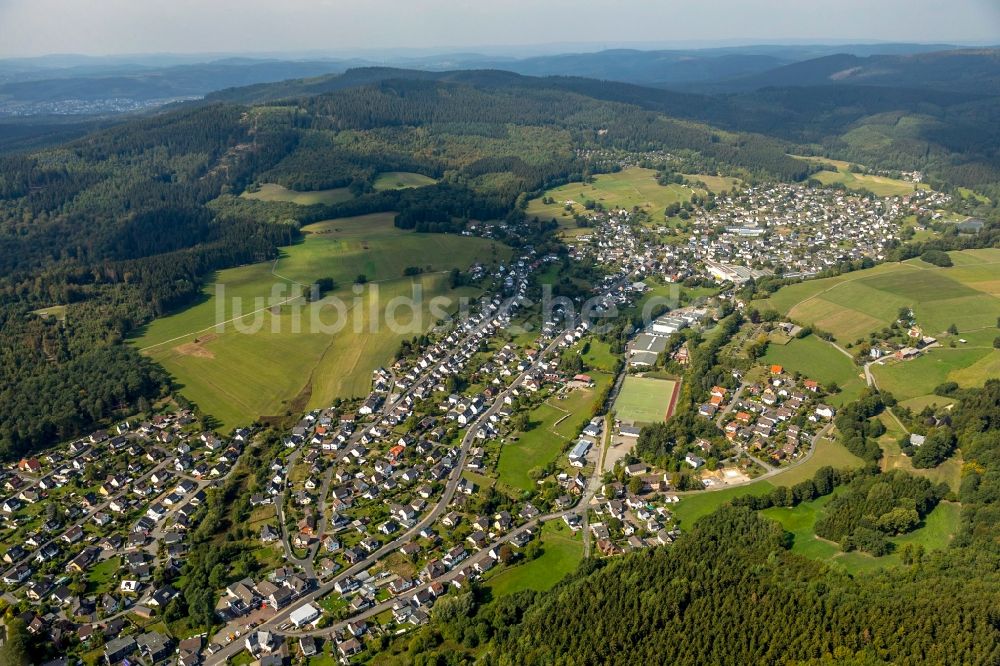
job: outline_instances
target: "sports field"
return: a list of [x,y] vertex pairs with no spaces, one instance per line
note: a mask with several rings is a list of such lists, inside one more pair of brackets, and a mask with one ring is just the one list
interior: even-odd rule
[[303,205],[323,204],[328,205],[343,202],[353,198],[348,188],[339,188],[311,191],[295,191],[276,184],[266,183],[261,185],[257,192],[246,192],[241,195],[246,198],[264,201],[271,201],[288,202]]
[[[439,295],[476,296],[474,288],[449,289],[446,272],[454,267],[464,268],[476,261],[487,263],[510,257],[510,248],[484,239],[438,234],[419,234],[394,228],[392,213],[326,221],[305,227],[305,241],[282,250],[279,260],[221,271],[204,291],[205,299],[191,307],[153,322],[133,344],[162,364],[182,387],[180,392],[227,428],[250,422],[257,418],[328,405],[336,398],[366,395],[372,370],[390,360],[401,340],[414,335],[409,325],[425,330],[435,323],[429,312],[430,299]],[[325,302],[307,304],[293,296],[295,284],[310,284],[323,277],[333,277],[338,287],[331,293],[343,303],[341,310]],[[396,328],[374,319],[371,308],[374,303],[382,314],[392,298],[421,296],[418,311],[405,306],[396,309]],[[358,274],[365,274],[369,282],[359,295],[351,285]],[[403,277],[402,270],[414,264],[426,270],[417,277]]]
[[437,181],[430,177],[418,173],[408,172],[385,172],[378,175],[375,180],[373,186],[376,191],[396,189],[404,189],[434,185]]
[[573,226],[572,214],[564,210],[568,202],[575,213],[584,213],[584,205],[588,200],[603,204],[605,208],[625,208],[630,210],[636,206],[651,214],[654,221],[663,221],[663,210],[671,203],[688,201],[694,192],[705,193],[701,190],[696,190],[683,185],[672,184],[664,186],[659,185],[655,179],[656,171],[635,167],[615,173],[596,175],[592,183],[570,183],[547,191],[545,195],[555,200],[553,204],[544,204],[541,197],[530,201],[526,213],[530,217],[538,216],[543,219],[555,219],[565,226]]
[[939,337],[954,323],[961,333],[995,327],[1000,308],[1000,249],[981,249],[948,253],[956,265],[949,268],[933,267],[917,259],[901,263],[883,264],[868,270],[858,271],[831,278],[807,281],[785,287],[760,304],[833,334],[842,343],[852,342],[890,324],[904,306],[913,309],[917,321],[927,334]]
[[762,360],[765,365],[781,365],[787,370],[797,372],[826,386],[836,383],[842,391],[830,397],[830,402],[840,405],[857,400],[865,386],[862,369],[854,364],[853,360],[816,335],[811,335],[801,339],[794,339],[784,345],[770,344]]
[[679,384],[677,381],[644,377],[627,376],[614,405],[617,418],[624,422],[639,423],[652,423],[665,421],[670,415],[674,406],[675,394]]
[[854,190],[866,189],[879,196],[902,196],[912,192],[916,189],[930,189],[927,185],[922,183],[916,184],[909,182],[886,177],[854,173],[849,170],[850,163],[842,161],[823,158],[801,157],[795,156],[799,159],[812,162],[819,162],[836,166],[837,172],[821,171],[811,176],[825,185],[842,184],[849,189]]

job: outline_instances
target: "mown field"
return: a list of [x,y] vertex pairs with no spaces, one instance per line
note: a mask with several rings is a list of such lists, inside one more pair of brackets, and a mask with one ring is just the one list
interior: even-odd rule
[[838,406],[858,399],[864,387],[863,370],[854,364],[853,360],[816,335],[811,335],[801,339],[794,339],[784,345],[770,344],[762,360],[765,365],[781,365],[788,371],[798,372],[805,377],[816,380],[825,387],[834,383],[840,387],[840,392],[831,396],[829,401]]
[[928,185],[922,183],[916,184],[906,181],[879,176],[853,173],[849,169],[851,163],[824,158],[796,157],[811,162],[819,162],[836,166],[837,172],[821,171],[811,176],[825,185],[842,184],[849,189],[854,190],[866,189],[879,196],[901,196],[912,192],[916,189],[929,189]]
[[652,423],[665,421],[669,417],[668,410],[677,382],[671,380],[643,377],[629,376],[624,379],[622,388],[615,402],[614,406],[616,417],[624,422],[641,423]]
[[543,197],[531,200],[526,211],[529,217],[537,216],[542,219],[555,219],[563,226],[573,226],[573,214],[565,210],[568,201],[575,214],[585,212],[584,204],[588,200],[603,204],[605,208],[616,207],[630,209],[637,206],[651,215],[654,221],[662,221],[664,210],[669,204],[688,201],[694,192],[705,192],[682,185],[673,184],[660,186],[655,179],[656,171],[635,167],[615,173],[596,175],[592,183],[570,183],[547,191],[544,195],[555,200],[551,205],[542,202]]
[[[510,248],[482,239],[440,234],[418,234],[394,228],[391,213],[326,221],[305,227],[305,241],[283,249],[278,261],[221,271],[198,304],[152,323],[133,344],[162,364],[182,387],[181,393],[227,428],[267,416],[330,404],[335,398],[364,395],[370,387],[370,371],[391,359],[401,340],[433,325],[428,302],[435,296],[472,297],[479,293],[473,288],[449,289],[446,270],[509,257]],[[323,277],[332,277],[338,286],[324,301],[309,304],[294,298],[296,285],[308,285]],[[399,307],[395,312],[396,327],[371,317],[373,303],[379,313],[396,297],[413,298],[420,295],[420,308]],[[359,294],[351,283],[361,273],[371,281]],[[414,277],[403,277],[404,268],[415,264],[426,272]],[[332,306],[330,296],[336,297],[342,305]]]
[[517,435],[517,441],[509,440],[501,449],[497,470],[499,481],[510,488],[518,490],[532,490],[536,484],[529,473],[536,468],[542,468],[557,459],[565,447],[573,441],[590,417],[592,406],[603,390],[613,380],[610,374],[591,371],[590,374],[595,383],[595,388],[577,388],[560,397],[552,397],[528,413],[530,429]]
[[540,534],[543,552],[537,559],[522,563],[502,570],[487,580],[486,585],[491,591],[494,598],[527,589],[547,591],[568,574],[575,570],[584,555],[581,533],[573,534],[562,520],[553,520],[544,524]]
[[373,186],[376,191],[396,189],[402,189],[427,186],[435,184],[437,181],[433,178],[418,173],[408,172],[385,172],[378,175],[375,180]]
[[319,204],[328,205],[343,202],[353,198],[348,188],[339,188],[310,191],[295,191],[273,183],[260,184],[259,190],[255,192],[243,192],[242,197],[263,201],[273,201],[288,202],[303,205],[312,205]]
[[948,268],[934,267],[918,259],[901,263],[883,264],[871,269],[818,280],[811,280],[787,286],[759,304],[760,308],[770,308],[830,333],[841,343],[850,343],[890,324],[904,307],[912,308],[917,321],[928,335],[940,336],[954,323],[962,334],[995,327],[1000,309],[1000,249],[981,249],[949,253],[956,266]]

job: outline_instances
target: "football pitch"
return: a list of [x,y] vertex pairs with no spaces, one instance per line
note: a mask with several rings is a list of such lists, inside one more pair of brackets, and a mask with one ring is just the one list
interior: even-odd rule
[[615,402],[616,417],[624,422],[641,423],[650,423],[661,422],[667,419],[674,408],[679,382],[672,380],[631,376],[627,376],[621,391]]

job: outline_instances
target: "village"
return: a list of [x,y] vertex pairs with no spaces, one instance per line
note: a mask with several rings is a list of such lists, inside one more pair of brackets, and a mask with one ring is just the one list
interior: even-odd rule
[[930,190],[917,190],[905,196],[871,197],[836,190],[811,188],[804,185],[777,183],[751,187],[713,197],[711,206],[694,207],[686,220],[672,226],[649,220],[639,226],[632,210],[616,209],[588,213],[590,229],[569,239],[575,258],[591,257],[602,264],[612,264],[646,275],[660,275],[670,282],[679,282],[694,276],[738,285],[774,273],[787,278],[809,278],[847,261],[884,260],[886,249],[900,238],[902,217],[919,214],[940,215],[936,210],[951,200],[950,195]]
[[[619,363],[601,374],[606,390],[597,401],[594,377],[564,362],[599,340],[589,323],[560,308],[540,318],[537,274],[559,264],[557,255],[537,256],[531,248],[499,270],[499,289],[453,327],[435,330],[372,376],[372,391],[362,398],[307,412],[281,438],[248,499],[250,518],[242,529],[256,543],[264,568],[214,591],[217,631],[176,640],[155,626],[179,592],[176,585],[207,491],[224,485],[248,447],[260,446],[260,428],[240,428],[225,437],[205,427],[189,409],[167,409],[147,421],[128,421],[20,462],[3,472],[4,597],[33,633],[45,633],[58,643],[99,650],[105,663],[222,664],[243,653],[260,663],[277,665],[290,656],[326,653],[346,663],[376,638],[426,623],[436,598],[537,556],[542,526],[556,522],[583,540],[585,553],[606,556],[670,544],[681,533],[673,511],[684,495],[741,485],[807,461],[818,439],[828,433],[837,410],[824,401],[834,388],[779,365],[745,364],[712,390],[696,413],[721,434],[674,449],[671,464],[657,469],[632,450],[644,426],[670,415],[690,353],[689,337],[713,330],[727,313],[748,308],[736,295],[737,286],[768,274],[807,278],[846,260],[879,259],[898,232],[900,216],[941,203],[939,193],[919,191],[910,196],[881,199],[775,184],[717,197],[713,208],[694,211],[688,241],[677,242],[674,228],[643,226],[629,210],[593,211],[590,228],[568,245],[570,259],[595,265],[600,276],[590,296],[599,313],[639,307],[657,283],[717,284],[698,299],[675,302],[631,332]],[[530,414],[588,394],[595,415],[565,434],[556,460],[547,462],[522,495],[498,488],[500,458],[527,429]],[[668,407],[653,420],[632,416],[621,398],[622,387],[668,364],[676,379],[662,381]],[[910,351],[873,345],[870,360]],[[801,327],[782,321],[777,329],[794,338]],[[530,319],[538,325],[532,333],[509,334]],[[933,343],[920,334],[914,349]]]

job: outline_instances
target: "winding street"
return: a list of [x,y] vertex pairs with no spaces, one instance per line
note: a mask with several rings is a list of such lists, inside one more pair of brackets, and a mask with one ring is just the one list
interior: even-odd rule
[[[561,333],[544,350],[533,365],[517,376],[507,389],[497,396],[490,407],[479,415],[469,426],[460,446],[460,454],[450,473],[443,493],[432,509],[415,525],[395,539],[387,543],[364,559],[344,570],[339,574],[298,599],[294,603],[279,611],[270,619],[258,626],[258,630],[273,630],[286,622],[293,611],[332,592],[336,583],[362,572],[418,535],[421,530],[435,522],[447,509],[455,495],[468,454],[479,427],[503,406],[505,397],[523,382],[537,363],[552,353],[559,345],[562,338]],[[244,649],[244,642],[236,639],[206,659],[206,666],[225,664],[228,659]],[[482,557],[488,548],[476,552],[475,557]],[[516,531],[506,534],[509,539]],[[362,616],[355,616],[350,619],[355,620]]]

